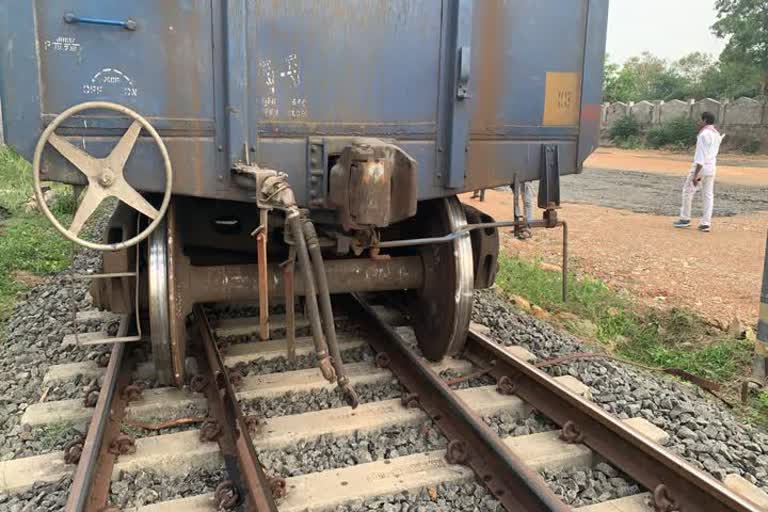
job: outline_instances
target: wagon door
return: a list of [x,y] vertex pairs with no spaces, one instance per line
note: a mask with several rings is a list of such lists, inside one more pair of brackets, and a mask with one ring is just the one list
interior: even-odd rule
[[[245,4],[246,16],[238,15],[239,3],[233,2],[227,14],[229,71],[227,76],[229,91],[230,161],[235,162],[253,158],[260,164],[287,171],[300,200],[320,197],[327,189],[327,168],[335,159],[331,138],[360,136],[393,139],[419,162],[420,179],[425,179],[424,190],[440,183],[440,172],[431,173],[436,167],[436,142],[441,116],[440,100],[447,19],[444,15],[455,2],[428,0],[291,1],[251,0]],[[320,161],[314,164],[308,160],[308,146],[319,143]],[[239,62],[244,55],[248,62]]]
[[[6,2],[2,32],[10,40],[3,64],[4,77],[2,83],[6,121],[12,128],[8,139],[26,155],[30,154],[42,127],[59,113],[76,104],[91,101],[110,101],[129,107],[147,118],[165,140],[174,167],[180,171],[177,176],[178,192],[192,193],[194,186],[204,186],[184,177],[206,165],[213,169],[213,145],[215,106],[213,90],[212,21],[212,0],[144,0],[118,1],[90,0],[37,0],[30,2]],[[96,156],[113,147],[116,134],[123,134],[127,121],[96,112],[71,119],[64,128],[74,141]],[[163,190],[163,177],[159,157],[149,144],[140,142],[128,164],[128,179],[140,190]],[[70,173],[71,182],[80,179],[79,174],[50,152],[47,166],[53,174]]]
[[471,122],[470,173],[468,180],[471,185],[491,186],[510,182],[515,175],[524,181],[538,178],[543,145],[557,146],[559,153],[559,166],[562,174],[577,172],[584,158],[596,147],[602,87],[602,74],[608,6],[607,0],[486,0],[475,2],[473,34],[473,72],[472,91],[474,98]]

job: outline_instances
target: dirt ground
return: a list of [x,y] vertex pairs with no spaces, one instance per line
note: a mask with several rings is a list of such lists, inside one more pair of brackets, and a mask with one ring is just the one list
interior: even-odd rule
[[[674,153],[658,150],[624,150],[613,148],[599,148],[587,161],[585,167],[595,169],[618,170],[632,171],[679,176],[684,176],[690,169],[693,153],[687,154]],[[765,187],[768,182],[768,158],[764,155],[750,155],[724,154],[719,156],[718,169],[718,182],[723,183],[729,183]]]
[[[687,171],[677,175],[608,169],[586,168],[583,174],[579,175],[566,176],[561,179],[561,200],[568,203],[592,204],[606,207],[630,210],[637,213],[647,213],[666,216],[675,216],[680,212],[681,190]],[[717,217],[726,217],[768,210],[768,191],[765,187],[751,186],[731,183],[724,179],[718,179],[715,186],[716,200],[713,213]]]
[[[725,326],[736,316],[749,323],[756,322],[768,223],[768,159],[723,160],[731,164],[719,167],[716,191],[716,216],[711,234],[700,233],[694,228],[680,230],[670,226],[679,208],[679,190],[690,163],[690,156],[602,148],[588,162],[584,174],[562,179],[563,204],[560,216],[569,221],[571,263],[577,271],[599,277],[618,290],[626,290],[646,304],[658,306],[686,306]],[[530,241],[517,241],[507,234],[502,237],[507,252],[558,264],[561,257],[561,230],[537,230]],[[500,219],[508,219],[512,217],[513,198],[511,193],[488,190],[482,203],[467,196],[462,199]]]

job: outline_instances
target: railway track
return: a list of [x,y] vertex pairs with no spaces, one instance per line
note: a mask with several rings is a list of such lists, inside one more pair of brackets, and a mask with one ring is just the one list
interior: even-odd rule
[[[40,481],[52,482],[73,477],[67,510],[100,510],[116,496],[109,486],[126,474],[149,470],[172,478],[200,469],[225,475],[214,485],[184,497],[131,508],[141,512],[183,510],[206,511],[238,506],[244,510],[314,511],[333,510],[353,502],[426,489],[437,503],[440,484],[479,481],[488,489],[488,500],[510,510],[572,510],[549,487],[540,473],[595,466],[606,462],[636,482],[641,492],[577,509],[583,512],[700,511],[758,512],[765,496],[734,478],[720,483],[662,448],[667,434],[640,417],[619,421],[589,402],[589,389],[572,377],[552,378],[533,364],[534,357],[521,347],[501,347],[477,330],[472,330],[463,357],[430,364],[415,353],[411,331],[396,311],[353,299],[344,308],[346,315],[362,324],[340,335],[340,350],[353,361],[347,364],[350,381],[360,392],[361,404],[356,410],[346,406],[313,365],[310,338],[296,339],[296,362],[285,365],[284,341],[221,343],[221,339],[254,334],[259,328],[258,318],[209,319],[205,310],[197,307],[192,332],[198,356],[193,389],[183,390],[150,386],[147,390],[133,384],[153,373],[126,344],[115,344],[106,369],[91,362],[51,367],[46,378],[49,383],[82,374],[102,380],[95,408],[85,407],[82,399],[65,399],[31,405],[21,421],[30,426],[57,424],[90,425],[84,442],[57,452],[0,463],[0,492],[20,492]],[[337,462],[320,471],[301,470],[296,476],[282,475],[270,469],[271,454],[311,444],[321,438],[346,439],[394,427],[409,427],[435,440],[426,450],[406,449],[378,460]],[[524,435],[504,436],[488,419],[501,415],[523,420],[535,411],[550,428]],[[317,406],[296,414],[266,412],[275,401],[290,396],[299,401],[322,395]],[[137,430],[137,425],[168,420],[178,422],[158,432]],[[366,392],[376,386],[389,389],[382,394]],[[272,320],[273,328],[280,328],[282,317]]]

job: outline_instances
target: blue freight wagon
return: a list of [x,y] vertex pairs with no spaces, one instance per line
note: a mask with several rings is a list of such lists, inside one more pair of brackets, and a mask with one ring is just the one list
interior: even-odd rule
[[[433,360],[461,350],[468,326],[473,289],[492,283],[498,246],[497,230],[482,213],[462,206],[456,195],[466,191],[540,180],[539,206],[549,211],[544,224],[555,225],[560,176],[578,172],[598,143],[608,0],[131,0],[0,0],[0,93],[5,141],[33,163],[36,187],[51,180],[80,188],[81,203],[73,219],[55,218],[38,189],[41,209],[65,236],[84,245],[103,250],[103,276],[93,282],[96,303],[126,316],[146,312],[158,378],[163,382],[186,382],[184,319],[196,302],[258,300],[266,315],[269,299],[292,304],[296,295],[304,300],[324,373],[343,382],[343,370],[328,323],[330,293],[390,291],[409,303],[422,352]],[[104,233],[89,239],[85,225],[102,201],[111,196],[121,200]],[[268,320],[262,317],[262,336],[269,337]],[[471,224],[486,222],[485,229],[466,228],[467,218]]]

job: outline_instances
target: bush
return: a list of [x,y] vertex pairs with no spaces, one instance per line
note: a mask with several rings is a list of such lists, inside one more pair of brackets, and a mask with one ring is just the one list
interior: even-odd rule
[[641,137],[633,135],[622,140],[616,142],[617,147],[621,149],[631,150],[642,149],[643,145]]
[[647,135],[647,140],[648,144],[655,148],[659,148],[667,146],[672,146],[680,148],[687,148],[695,144],[698,131],[696,123],[692,120],[685,117],[681,117],[650,130]]
[[747,141],[743,144],[742,149],[745,153],[750,154],[756,154],[760,151],[761,143],[759,139],[754,138]]
[[641,133],[641,127],[637,120],[633,116],[627,115],[614,123],[610,130],[610,134],[611,140],[620,145],[626,141],[633,138],[638,139]]

